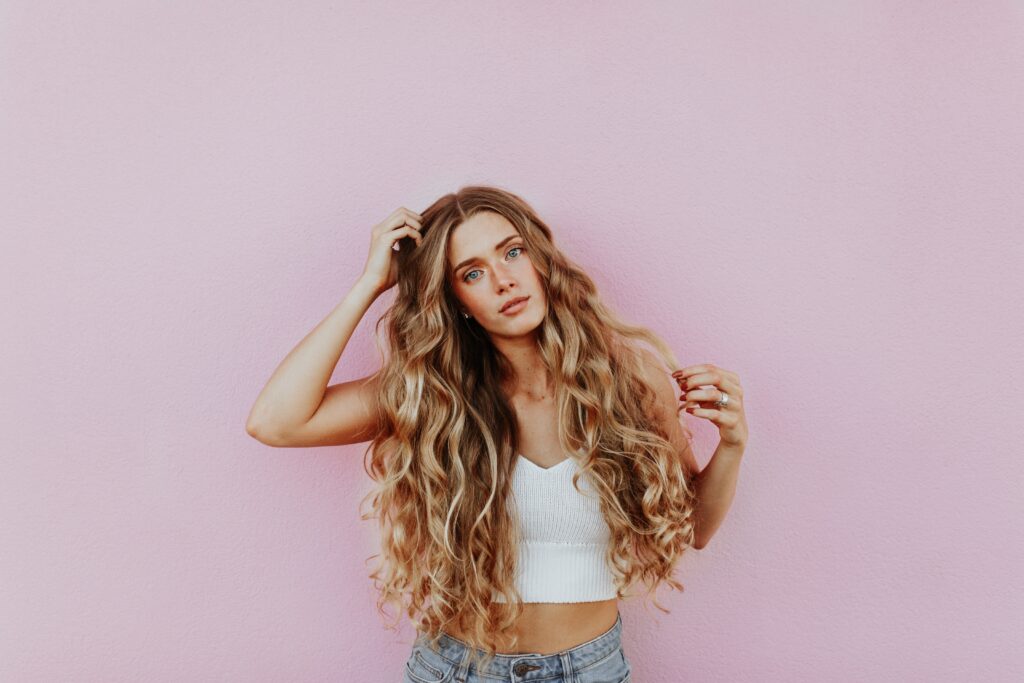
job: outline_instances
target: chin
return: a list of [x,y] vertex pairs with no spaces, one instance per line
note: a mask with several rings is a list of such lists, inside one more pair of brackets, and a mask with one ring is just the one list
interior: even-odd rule
[[531,318],[527,318],[522,321],[523,327],[524,327],[531,331],[535,330],[540,327],[543,322],[545,315],[545,311],[541,310],[538,312],[533,314]]

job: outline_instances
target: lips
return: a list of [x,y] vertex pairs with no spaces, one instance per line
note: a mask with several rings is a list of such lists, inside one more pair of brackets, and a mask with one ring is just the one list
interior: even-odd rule
[[510,300],[501,307],[500,312],[503,312],[512,306],[523,301],[527,300],[530,296],[521,296]]

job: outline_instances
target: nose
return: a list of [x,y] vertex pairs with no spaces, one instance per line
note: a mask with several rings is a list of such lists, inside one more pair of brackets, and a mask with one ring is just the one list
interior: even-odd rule
[[495,271],[495,277],[494,279],[499,292],[503,291],[516,285],[515,279],[507,268],[501,267]]

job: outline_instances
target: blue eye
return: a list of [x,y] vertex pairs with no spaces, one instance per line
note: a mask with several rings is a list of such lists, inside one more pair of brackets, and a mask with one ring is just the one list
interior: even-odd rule
[[[480,278],[470,278],[469,276],[473,273],[478,272],[478,270],[471,270],[464,274],[463,279],[464,282],[471,282],[476,280]],[[525,251],[525,248],[521,246],[515,246],[510,249],[505,255],[512,253],[514,251]]]

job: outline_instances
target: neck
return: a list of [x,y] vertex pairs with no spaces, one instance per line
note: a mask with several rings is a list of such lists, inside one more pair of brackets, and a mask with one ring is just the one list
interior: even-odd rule
[[528,344],[507,344],[501,350],[512,367],[513,375],[504,382],[503,389],[508,397],[537,402],[552,398],[554,393],[554,385],[553,380],[535,346],[532,342]]

